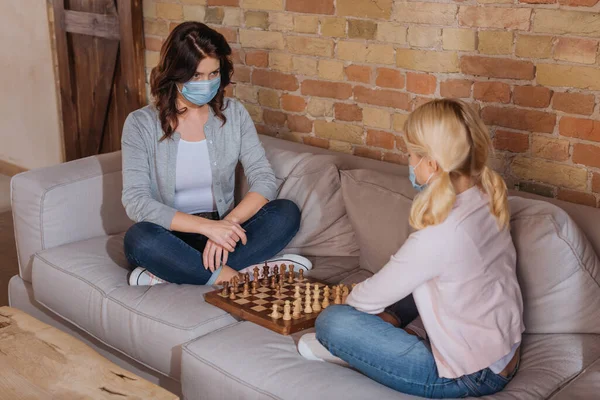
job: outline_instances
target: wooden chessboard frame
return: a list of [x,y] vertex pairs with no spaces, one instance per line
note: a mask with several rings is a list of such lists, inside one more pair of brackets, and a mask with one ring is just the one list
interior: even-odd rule
[[[222,295],[222,289],[218,289],[205,294],[205,301],[226,311],[233,315],[245,320],[252,322],[283,335],[287,335],[314,327],[315,322],[318,316],[322,311],[312,313],[307,315],[303,313],[300,318],[290,320],[286,321],[282,318],[276,319],[271,318],[267,315],[272,311],[269,307],[264,311],[256,311],[239,304],[229,298]],[[305,277],[302,281],[296,276],[294,283],[289,285],[299,284],[302,289],[308,283],[312,285],[317,284],[323,289],[326,286],[333,286],[309,277]],[[279,312],[283,314],[283,302],[279,308]],[[293,300],[293,298],[287,297],[283,299]]]

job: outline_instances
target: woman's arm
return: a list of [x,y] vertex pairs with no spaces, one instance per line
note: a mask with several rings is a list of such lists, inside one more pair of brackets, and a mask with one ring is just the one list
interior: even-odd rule
[[388,306],[404,298],[410,294],[418,287],[429,280],[438,276],[441,271],[441,260],[435,261],[435,257],[431,257],[432,248],[421,243],[422,239],[413,234],[409,237],[405,243],[383,268],[374,275],[356,286],[347,298],[347,303],[359,310],[371,314],[379,314]]
[[235,222],[239,224],[242,224],[248,220],[256,214],[268,201],[265,197],[258,193],[254,192],[249,192],[242,200],[224,219],[226,220]]

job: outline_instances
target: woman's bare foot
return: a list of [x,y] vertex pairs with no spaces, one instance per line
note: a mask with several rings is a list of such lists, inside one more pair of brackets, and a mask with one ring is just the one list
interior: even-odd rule
[[235,276],[240,276],[239,272],[227,266],[223,266],[223,267],[215,282],[216,284],[220,285],[224,282],[229,282]]

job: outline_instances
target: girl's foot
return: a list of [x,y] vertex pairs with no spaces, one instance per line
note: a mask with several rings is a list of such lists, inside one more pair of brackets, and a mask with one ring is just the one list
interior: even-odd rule
[[151,273],[146,269],[141,267],[137,267],[129,273],[128,278],[128,282],[130,286],[152,286],[157,284],[168,283],[168,282],[164,280],[159,278]]
[[[304,257],[299,255],[291,254],[283,254],[285,255],[278,256],[266,261],[267,264],[272,272],[274,266],[276,265],[287,264],[285,265],[293,264],[295,268],[294,271],[297,272],[302,268],[305,272],[311,270],[313,266],[311,261]],[[264,265],[266,265],[264,261],[263,263],[252,265],[241,270],[240,269],[240,273],[248,273],[252,279],[252,273],[255,266],[260,268],[261,272]]]
[[330,353],[328,349],[321,344],[316,338],[316,333],[308,333],[301,337],[298,343],[298,352],[305,358],[309,360],[330,362],[345,367],[349,367],[348,363]]

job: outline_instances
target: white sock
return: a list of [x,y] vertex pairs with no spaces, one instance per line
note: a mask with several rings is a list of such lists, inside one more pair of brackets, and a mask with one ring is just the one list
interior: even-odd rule
[[168,282],[164,280],[159,278],[145,269],[141,267],[137,267],[130,273],[129,278],[129,286],[152,286],[157,284],[168,283]]
[[298,351],[303,357],[309,360],[328,362],[336,364],[345,367],[349,367],[349,364],[340,358],[335,356],[324,346],[316,339],[316,333],[308,333],[301,337],[298,343]]

